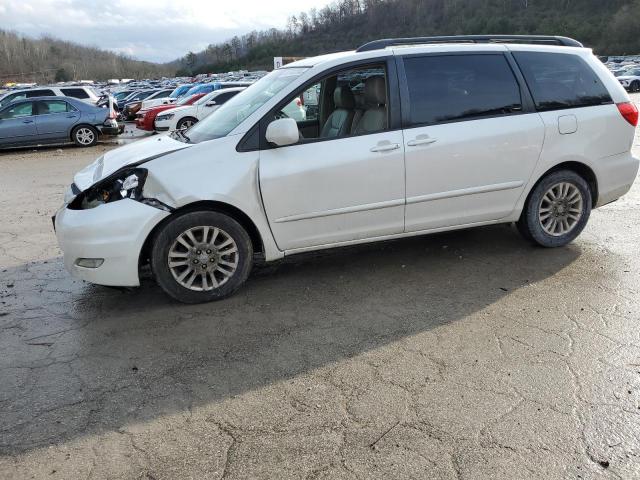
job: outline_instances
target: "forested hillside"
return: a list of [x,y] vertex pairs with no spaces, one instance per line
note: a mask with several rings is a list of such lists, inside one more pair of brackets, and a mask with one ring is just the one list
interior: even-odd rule
[[95,80],[104,80],[110,78],[138,78],[155,77],[163,74],[172,75],[175,71],[175,67],[134,60],[111,52],[46,37],[38,39],[30,39],[14,33],[0,30],[0,85],[10,81],[43,83],[58,81],[90,79]]
[[271,68],[273,56],[307,56],[322,53],[355,48],[369,40],[384,37],[471,34],[537,34],[564,35],[578,39],[602,55],[640,53],[640,0],[340,0],[330,6],[291,16],[286,30],[255,31],[222,44],[209,46],[204,52],[190,53],[174,64],[186,73],[225,71],[238,68]]

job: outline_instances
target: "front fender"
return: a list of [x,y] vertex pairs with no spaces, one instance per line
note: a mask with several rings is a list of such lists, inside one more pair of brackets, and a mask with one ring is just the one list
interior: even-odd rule
[[175,209],[184,208],[193,203],[205,201],[220,202],[241,211],[252,221],[261,237],[264,249],[265,259],[269,261],[283,257],[283,252],[277,248],[265,214],[259,184],[259,152],[237,152],[235,147],[240,140],[241,136],[230,136],[198,144],[191,147],[154,160],[145,165],[149,172],[143,193],[145,197],[155,198]]

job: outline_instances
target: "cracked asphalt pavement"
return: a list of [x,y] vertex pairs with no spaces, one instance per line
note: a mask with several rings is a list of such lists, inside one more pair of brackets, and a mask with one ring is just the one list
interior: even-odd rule
[[150,279],[135,291],[119,291],[72,280],[64,270],[50,221],[74,172],[114,145],[104,144],[88,150],[72,148],[13,151],[0,154],[0,478],[5,479],[371,479],[568,479],[631,479],[640,477],[640,258],[640,182],[621,200],[594,212],[585,232],[567,248],[547,250],[527,245],[511,226],[498,226],[344,249],[300,257],[254,271],[246,286],[230,299],[206,305],[183,305],[172,302]]

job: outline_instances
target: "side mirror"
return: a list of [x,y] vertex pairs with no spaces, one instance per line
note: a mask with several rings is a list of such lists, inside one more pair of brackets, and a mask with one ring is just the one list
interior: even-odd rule
[[275,120],[268,125],[265,136],[267,141],[278,146],[285,146],[294,144],[299,141],[299,132],[296,121],[290,118],[283,118]]

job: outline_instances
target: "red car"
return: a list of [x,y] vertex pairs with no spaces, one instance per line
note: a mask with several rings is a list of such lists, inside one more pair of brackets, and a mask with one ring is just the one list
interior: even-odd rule
[[143,111],[138,112],[135,121],[137,128],[147,131],[154,131],[154,121],[156,117],[160,112],[180,106],[190,105],[205,95],[205,93],[201,93],[179,100],[178,102],[171,104],[156,106]]

